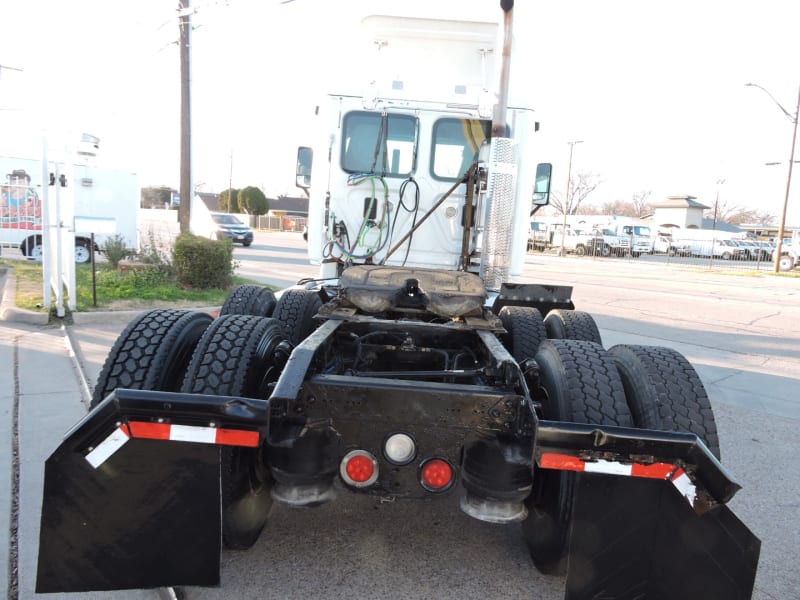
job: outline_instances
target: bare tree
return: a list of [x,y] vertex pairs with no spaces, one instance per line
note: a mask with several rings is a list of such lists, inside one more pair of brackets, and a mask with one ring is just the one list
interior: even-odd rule
[[722,222],[734,225],[750,224],[763,225],[773,225],[776,221],[776,216],[767,211],[763,210],[749,208],[734,204],[730,204],[727,200],[722,200],[716,203],[716,207],[708,210],[703,214],[707,218],[714,218],[716,213],[716,218],[717,222]]
[[594,191],[602,182],[599,174],[581,171],[576,173],[570,177],[569,194],[569,198],[567,198],[566,207],[561,195],[555,192],[551,193],[551,198],[550,203],[557,214],[570,214],[579,214],[581,205],[586,199],[590,193]]
[[773,225],[776,221],[776,216],[766,211],[754,209],[740,208],[729,215],[726,222],[739,226],[744,224],[767,225]]
[[618,198],[617,200],[607,201],[601,205],[601,214],[618,215],[629,215],[632,209],[631,203],[625,201]]
[[631,202],[633,211],[633,214],[629,215],[639,218],[642,218],[652,214],[653,210],[652,205],[648,202],[652,192],[651,190],[641,190],[633,194]]

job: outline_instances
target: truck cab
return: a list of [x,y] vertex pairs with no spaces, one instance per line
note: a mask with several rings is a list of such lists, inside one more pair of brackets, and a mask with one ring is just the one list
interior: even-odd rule
[[[310,261],[321,266],[320,277],[334,277],[348,264],[362,262],[378,264],[479,271],[482,257],[488,252],[510,263],[511,277],[520,275],[527,243],[529,215],[534,196],[535,169],[531,149],[537,126],[532,108],[512,107],[508,108],[509,140],[504,156],[489,156],[492,136],[492,109],[487,90],[491,87],[491,61],[487,61],[487,48],[496,47],[498,24],[473,22],[454,22],[372,16],[363,21],[375,59],[392,65],[391,77],[381,70],[364,97],[345,90],[328,95],[318,108],[316,117],[323,132],[313,150],[314,161],[308,170],[309,148],[299,150],[297,182],[309,192],[308,240]],[[441,80],[434,86],[405,69],[398,57],[405,53],[447,54],[452,66],[441,71]],[[517,176],[517,184],[502,201],[486,204],[488,164],[503,164],[506,171]],[[482,165],[472,173],[475,182],[482,180],[468,199],[462,182],[475,162]],[[492,217],[504,222],[501,227],[486,227]]]

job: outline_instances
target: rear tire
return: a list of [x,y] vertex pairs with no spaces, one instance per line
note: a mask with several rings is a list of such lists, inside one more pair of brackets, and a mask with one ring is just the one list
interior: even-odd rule
[[203,333],[213,320],[211,316],[202,312],[168,309],[158,309],[143,313],[136,318],[123,330],[110,350],[93,391],[90,408],[97,406],[109,393],[118,388],[169,391],[178,391],[195,347]]
[[91,261],[92,250],[90,248],[90,242],[76,241],[74,251],[74,257],[76,264],[85,264]]
[[794,266],[794,262],[792,258],[788,255],[782,255],[778,261],[778,265],[779,271],[784,272],[791,270]]
[[556,309],[549,311],[544,321],[548,339],[571,339],[589,341],[602,345],[602,340],[597,326],[591,314],[582,311]]
[[[576,340],[548,340],[541,343],[536,358],[540,371],[540,383],[545,392],[541,415],[546,419],[572,422],[631,427],[632,420],[625,398],[623,386],[613,358],[600,346],[592,342]],[[569,533],[576,473],[542,469],[534,474],[534,493],[525,501],[529,514],[522,524],[523,534],[533,561],[538,570],[544,573],[563,574],[566,569],[566,546]]]
[[276,300],[272,291],[268,288],[255,285],[241,285],[234,288],[227,297],[220,311],[220,316],[230,314],[241,314],[267,317],[271,317],[276,305]]
[[41,262],[43,253],[43,243],[41,237],[27,238],[20,246],[22,253],[29,259]]
[[607,351],[615,359],[635,426],[655,430],[694,433],[701,439],[716,458],[720,458],[719,440],[714,415],[705,389],[694,368],[683,355],[669,348],[632,345],[617,345]]
[[313,319],[323,304],[319,293],[313,290],[291,288],[284,291],[278,300],[272,316],[279,321],[286,337],[295,346],[301,342],[317,328],[319,323]]
[[508,333],[501,338],[504,345],[518,363],[535,356],[541,342],[548,338],[546,332],[543,318],[540,311],[536,308],[517,306],[505,306],[500,310],[498,315],[504,327]]
[[[187,370],[181,391],[185,392],[212,395],[237,396],[266,399],[269,394],[269,385],[278,379],[281,366],[276,358],[281,352],[279,346],[284,340],[279,323],[273,319],[247,315],[225,315],[216,319],[201,338]],[[272,480],[262,456],[262,449],[221,446],[220,451],[223,530],[223,544],[229,549],[247,549],[256,542],[266,522],[272,503],[270,492]]]

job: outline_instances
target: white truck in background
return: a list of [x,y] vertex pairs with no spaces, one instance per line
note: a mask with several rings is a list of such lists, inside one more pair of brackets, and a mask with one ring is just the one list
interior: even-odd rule
[[[650,228],[646,223],[633,217],[610,215],[568,215],[566,232],[563,238],[564,251],[581,255],[614,256],[650,254],[653,249]],[[537,217],[531,221],[530,226],[528,248],[537,250],[560,249],[562,241],[563,216]]]
[[47,165],[48,181],[42,181],[43,173],[41,160],[10,157],[0,157],[0,247],[17,247],[28,259],[41,260],[43,249],[44,207],[44,186],[49,186],[48,197],[50,207],[54,207],[57,195],[60,203],[60,216],[51,210],[51,221],[59,220],[75,233],[75,262],[85,263],[91,260],[92,238],[94,233],[94,250],[101,250],[106,240],[115,235],[122,235],[127,247],[135,251],[139,245],[139,215],[140,190],[136,174],[126,171],[80,164],[59,166],[59,178],[54,165]]
[[[788,271],[800,266],[800,230],[795,230],[789,243],[783,242],[781,246],[781,252],[778,267],[780,271]],[[772,254],[772,260],[775,261],[775,249]]]
[[609,216],[607,222],[603,228],[611,230],[614,234],[620,238],[620,246],[623,253],[629,253],[634,257],[644,254],[649,254],[653,252],[653,241],[651,235],[651,229],[649,225],[640,219],[634,217],[622,216]]

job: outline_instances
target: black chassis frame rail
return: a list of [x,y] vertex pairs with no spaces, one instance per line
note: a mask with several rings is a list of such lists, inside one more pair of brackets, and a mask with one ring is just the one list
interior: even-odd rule
[[[37,592],[66,592],[163,587],[177,585],[218,585],[221,542],[219,446],[206,443],[132,438],[95,468],[87,462],[86,454],[126,422],[140,421],[258,432],[259,446],[268,438],[276,401],[297,399],[317,349],[344,321],[327,320],[294,350],[269,400],[118,389],[78,423],[46,462],[37,582]],[[617,598],[668,598],[675,589],[675,575],[688,581],[684,598],[749,598],[761,544],[724,505],[740,487],[695,435],[538,420],[518,365],[491,331],[476,331],[496,360],[493,368],[517,378],[523,387],[516,412],[523,417],[513,433],[531,439],[531,469],[545,452],[565,453],[587,461],[612,459],[623,462],[670,462],[680,464],[709,499],[706,513],[700,516],[668,482],[583,473],[579,475],[569,542],[570,569],[567,581],[567,599],[577,600],[621,586]],[[668,538],[660,547],[619,547],[621,524],[636,523],[636,538],[652,541],[654,529]],[[726,586],[706,575],[723,564],[722,575],[735,583]],[[597,531],[617,550],[598,554]],[[686,535],[693,535],[704,554],[686,552]],[[651,577],[656,563],[674,567],[660,570],[670,577]],[[353,382],[367,392],[378,381]],[[629,595],[625,590],[650,590],[646,596]],[[705,587],[704,595],[695,594],[691,585]],[[610,532],[603,532],[600,523],[614,523]],[[313,377],[307,381],[321,384],[325,378]],[[644,567],[640,556],[654,557]],[[451,397],[463,400],[463,389]],[[329,382],[348,387],[340,378]],[[588,578],[585,560],[593,566]],[[400,383],[398,391],[413,388]],[[587,537],[585,523],[594,534]],[[713,539],[712,547],[700,542]]]

